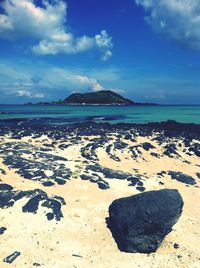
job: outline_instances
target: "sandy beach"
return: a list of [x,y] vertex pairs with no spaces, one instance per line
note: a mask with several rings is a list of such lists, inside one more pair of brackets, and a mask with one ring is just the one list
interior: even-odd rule
[[[185,267],[200,268],[200,251],[199,247],[200,231],[200,212],[199,208],[200,196],[200,169],[198,151],[200,144],[200,138],[198,134],[177,132],[167,132],[161,129],[152,129],[132,126],[103,126],[95,124],[91,126],[79,126],[60,128],[28,129],[24,128],[2,129],[0,135],[0,183],[9,185],[13,188],[8,191],[1,190],[0,227],[6,227],[4,233],[0,235],[1,246],[0,255],[0,267],[16,267],[79,268],[84,267],[118,268],[145,267],[150,268]],[[129,196],[148,191],[160,189],[177,189],[181,195],[184,202],[183,213],[171,232],[167,235],[157,252],[151,254],[125,253],[119,250],[106,223],[109,205],[116,199]],[[41,199],[36,207],[31,212],[26,205],[29,200],[37,195],[42,190]],[[11,265],[2,261],[16,250],[21,253]],[[6,192],[10,193],[6,205],[1,201]],[[177,174],[184,175],[182,180],[177,179]],[[52,205],[55,200],[55,209]],[[173,245],[178,244],[178,249]],[[132,180],[128,179],[132,176]]]

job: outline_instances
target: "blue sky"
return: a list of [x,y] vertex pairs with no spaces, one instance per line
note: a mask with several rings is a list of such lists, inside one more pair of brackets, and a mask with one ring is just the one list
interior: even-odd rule
[[200,5],[199,0],[111,0],[107,1],[97,0],[34,0],[0,0],[0,103],[17,103],[47,101],[55,100],[64,98],[73,92],[96,91],[106,89],[113,90],[138,102],[153,102],[165,104],[200,104]]

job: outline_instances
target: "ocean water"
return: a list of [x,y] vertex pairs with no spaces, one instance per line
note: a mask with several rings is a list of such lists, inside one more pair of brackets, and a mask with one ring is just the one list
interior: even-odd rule
[[38,123],[45,122],[48,124],[65,124],[92,121],[98,122],[121,123],[138,123],[159,122],[169,120],[174,120],[183,123],[193,123],[200,124],[200,106],[98,106],[94,105],[86,106],[78,106],[36,105],[0,105],[0,124],[6,124],[6,122],[14,121],[19,122],[33,122]]

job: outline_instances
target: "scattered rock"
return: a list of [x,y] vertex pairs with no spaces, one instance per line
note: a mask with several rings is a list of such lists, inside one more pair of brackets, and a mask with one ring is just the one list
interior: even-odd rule
[[2,183],[4,184],[0,184],[0,191],[9,191],[13,190],[13,187],[10,185],[6,184]]
[[77,257],[82,258],[82,256],[77,254],[72,254],[73,257]]
[[5,169],[4,171],[1,167],[0,169],[0,174],[5,175],[6,175]]
[[[26,179],[40,181],[45,186],[52,186],[56,183],[56,179],[61,178],[65,180],[69,180],[72,174],[71,170],[64,165],[68,160],[66,158],[56,155],[50,153],[43,150],[41,147],[27,143],[8,142],[4,144],[0,147],[0,155],[3,159],[3,163],[10,168],[16,169],[16,173],[17,173],[21,176]],[[45,173],[46,170],[50,171],[50,174]],[[28,157],[24,157],[25,154]]]
[[33,263],[33,266],[38,267],[42,265],[38,263]]
[[139,187],[136,187],[137,190],[141,192],[144,192],[145,191],[145,187],[137,186]]
[[[39,189],[34,189],[36,190],[24,191],[0,191],[0,208],[4,209],[9,207],[13,207],[14,203],[23,198],[29,198],[29,199],[26,204],[22,207],[22,211],[25,212],[34,213],[36,214],[40,203],[42,207],[45,207],[52,210],[50,211],[58,222],[63,216],[62,212],[61,211],[61,206],[66,204],[64,199],[63,198],[58,196],[48,197],[47,193]],[[46,217],[49,219],[50,215]]]
[[155,152],[152,152],[150,153],[153,157],[160,158],[160,155],[159,154]]
[[166,150],[165,151],[163,154],[171,158],[173,158],[175,156],[179,156],[178,152],[177,151],[176,144],[172,143],[171,144],[167,144],[165,147]]
[[146,192],[144,193],[116,200],[110,205],[109,210],[108,226],[111,231],[118,246],[121,251],[130,252],[148,253],[155,252],[162,242],[165,236],[171,231],[174,224],[176,223],[182,212],[183,202],[182,198],[177,190],[171,190],[165,189],[163,190]]
[[177,249],[180,247],[179,244],[175,243],[174,244],[174,248]]
[[47,181],[42,183],[44,185],[42,186],[48,187],[52,187],[50,186],[56,185],[54,183],[50,181]]
[[101,177],[99,175],[95,174],[93,176],[84,174],[81,174],[80,177],[83,180],[88,180],[93,183],[96,183],[101,190],[106,190],[110,188],[108,182],[104,181],[106,180],[101,179]]
[[149,151],[151,149],[155,149],[155,147],[150,143],[148,142],[146,142],[142,144],[142,148],[147,151]]
[[54,214],[52,213],[47,213],[46,215],[48,220],[51,221],[49,220],[53,220],[54,216]]
[[166,171],[162,171],[156,174],[159,176],[163,176],[162,177],[166,174],[168,173]]
[[171,178],[183,183],[191,185],[195,185],[196,183],[196,181],[192,177],[181,172],[169,171],[168,174],[171,175]]
[[194,153],[197,157],[200,157],[200,144],[198,143],[194,143],[189,149],[189,151]]
[[4,227],[0,227],[0,235],[4,234],[4,232],[8,229]]
[[15,261],[16,258],[22,254],[18,251],[15,251],[15,252],[5,258],[4,259],[3,261],[10,264],[14,261]]

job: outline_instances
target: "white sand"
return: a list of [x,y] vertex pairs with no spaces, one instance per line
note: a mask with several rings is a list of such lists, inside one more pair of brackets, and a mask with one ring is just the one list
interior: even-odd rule
[[[108,208],[112,201],[118,198],[139,193],[134,187],[129,187],[127,181],[115,180],[107,180],[110,185],[110,190],[100,190],[97,185],[88,181],[82,181],[79,177],[81,171],[84,166],[83,159],[80,154],[80,145],[74,145],[61,152],[57,145],[54,153],[70,160],[66,165],[74,171],[75,177],[62,186],[43,187],[39,182],[24,179],[4,165],[0,158],[0,167],[6,171],[6,175],[0,174],[2,182],[10,184],[17,190],[29,190],[38,188],[44,190],[49,196],[56,195],[62,196],[67,204],[61,207],[64,217],[60,222],[54,221],[48,221],[44,214],[45,208],[40,207],[37,214],[22,213],[22,207],[28,199],[23,198],[12,207],[7,209],[0,209],[0,225],[7,228],[4,234],[0,236],[1,247],[0,252],[0,267],[15,267],[19,268],[28,267],[34,267],[32,263],[40,263],[41,267],[54,268],[87,268],[92,267],[99,268],[131,268],[135,267],[148,268],[169,268],[173,267],[190,268],[200,267],[200,211],[199,207],[200,201],[200,189],[193,186],[189,187],[182,183],[173,180],[167,175],[158,179],[157,172],[170,170],[183,172],[194,177],[200,187],[200,180],[196,176],[196,172],[200,172],[199,164],[199,160],[196,156],[189,157],[180,149],[181,159],[175,159],[164,156],[159,159],[150,156],[149,152],[142,150],[142,155],[137,161],[132,159],[126,151],[118,153],[122,161],[118,162],[110,159],[102,147],[97,150],[99,162],[102,166],[134,173],[134,169],[138,169],[138,173],[149,178],[144,182],[146,190],[169,188],[178,189],[184,200],[184,209],[182,215],[170,234],[166,236],[163,243],[155,254],[131,254],[120,252],[105,222],[108,215]],[[11,264],[6,264],[2,260],[15,251],[20,251],[21,255]],[[41,145],[44,141],[44,137],[36,140],[31,137],[31,143]],[[150,140],[152,137],[142,137],[137,140],[136,144]],[[163,152],[156,142],[151,142],[159,153]],[[179,243],[180,249],[174,249],[173,243]],[[17,142],[30,142],[30,137]],[[7,136],[1,143],[11,141]],[[191,164],[184,163],[183,160],[190,160]],[[159,181],[165,182],[164,186],[160,185]],[[45,142],[50,142],[45,136]],[[73,256],[73,254],[81,256]],[[82,162],[75,162],[77,160]]]

